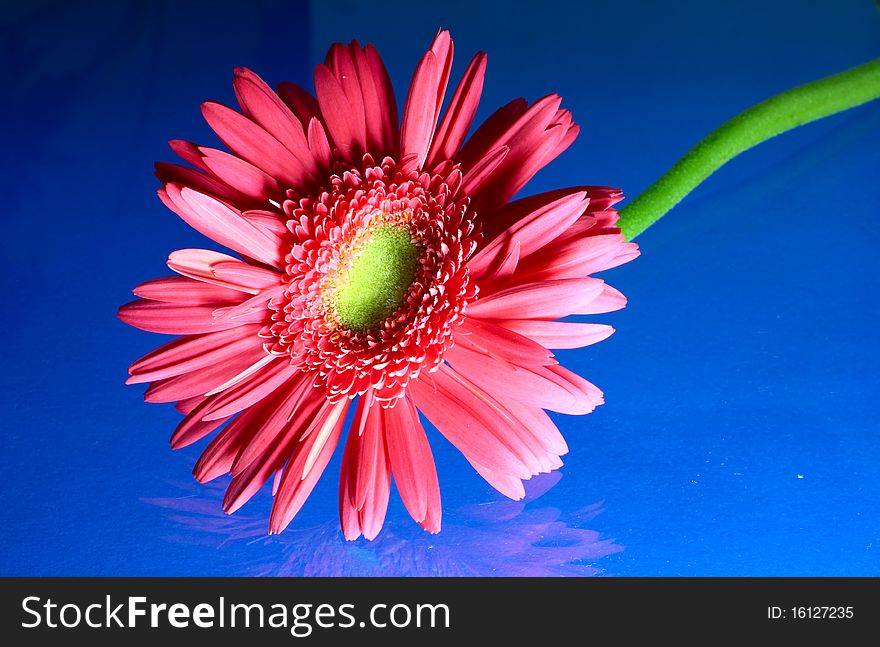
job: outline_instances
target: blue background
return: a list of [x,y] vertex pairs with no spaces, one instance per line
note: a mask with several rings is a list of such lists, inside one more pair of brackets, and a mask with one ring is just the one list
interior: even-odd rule
[[880,446],[878,438],[880,126],[879,105],[864,106],[773,140],[729,164],[640,239],[643,257],[604,276],[630,298],[627,310],[596,318],[614,324],[618,334],[595,347],[560,353],[564,362],[603,388],[608,404],[584,418],[555,417],[572,447],[561,474],[534,480],[525,503],[507,502],[489,488],[439,435],[431,431],[444,497],[444,533],[423,535],[394,494],[386,528],[376,542],[343,543],[336,518],[337,456],[292,528],[277,538],[264,535],[270,500],[265,492],[231,518],[218,511],[222,483],[200,487],[188,474],[201,445],[174,454],[166,442],[179,417],[170,406],[145,405],[140,387],[124,387],[127,365],[161,340],[118,323],[114,313],[136,283],[168,273],[163,263],[170,250],[206,243],[156,200],[152,160],[173,158],[164,141],[174,137],[215,144],[197,109],[204,98],[232,102],[231,68],[248,65],[273,83],[286,78],[311,86],[309,72],[331,42],[356,37],[380,47],[402,100],[411,71],[439,25],[453,29],[458,75],[476,49],[490,53],[489,72],[479,118],[513,97],[559,92],[584,130],[576,143],[527,187],[530,192],[583,183],[615,185],[634,197],[704,134],[735,113],[778,91],[866,61],[880,53],[880,15],[870,0],[702,2],[474,3],[366,3],[338,0],[304,7],[291,2],[4,3],[0,20],[5,69],[2,232],[0,239],[3,356],[0,374],[3,476],[0,485],[0,575],[448,574],[767,575],[880,575]]

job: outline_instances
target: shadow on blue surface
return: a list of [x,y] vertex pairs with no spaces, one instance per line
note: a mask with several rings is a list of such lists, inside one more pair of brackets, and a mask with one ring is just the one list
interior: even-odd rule
[[[537,500],[562,478],[558,471],[529,481],[525,500],[518,502],[498,500],[446,510],[443,531],[438,535],[428,535],[409,519],[397,516],[389,521],[374,541],[343,542],[337,519],[313,526],[298,524],[279,535],[267,536],[265,514],[224,515],[220,507],[224,487],[216,482],[203,486],[190,483],[177,485],[183,491],[192,493],[174,497],[145,499],[146,503],[160,507],[177,530],[166,537],[171,549],[183,544],[215,549],[218,561],[229,568],[228,575],[259,576],[592,576],[601,574],[600,559],[624,549],[612,540],[603,538],[587,524],[603,511],[601,501],[567,513]],[[266,496],[259,504],[268,505]]]

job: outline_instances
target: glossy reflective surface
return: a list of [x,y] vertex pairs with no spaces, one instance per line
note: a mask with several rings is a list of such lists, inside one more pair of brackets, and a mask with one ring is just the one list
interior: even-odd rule
[[508,502],[491,490],[438,434],[431,432],[444,498],[444,531],[438,537],[422,534],[393,497],[386,528],[376,542],[343,543],[336,520],[336,457],[291,531],[267,538],[268,491],[230,518],[219,512],[221,484],[199,487],[188,475],[200,446],[173,454],[166,442],[179,416],[169,407],[143,405],[140,388],[123,386],[126,365],[157,344],[157,337],[125,327],[114,316],[135,283],[163,274],[167,252],[205,242],[157,202],[152,160],[172,158],[164,140],[175,137],[216,144],[199,115],[197,103],[208,98],[232,103],[231,68],[246,64],[268,79],[304,81],[331,41],[354,38],[375,43],[387,62],[400,97],[415,64],[439,25],[453,29],[458,74],[476,49],[489,51],[489,74],[479,118],[513,97],[559,92],[584,130],[575,145],[529,185],[532,192],[581,183],[613,184],[635,195],[701,136],[734,113],[785,88],[877,57],[880,17],[871,2],[747,2],[725,5],[693,2],[586,2],[576,5],[511,4],[502,14],[472,2],[445,2],[442,6],[264,2],[246,10],[231,3],[114,3],[95,10],[50,3],[3,9],[3,42],[10,69],[2,240],[3,370],[0,374],[5,439],[0,575],[876,575],[880,570],[880,453],[878,417],[880,185],[880,107],[871,104],[779,138],[737,159],[639,239],[643,257],[604,276],[630,298],[628,309],[595,319],[612,323],[619,332],[596,347],[559,353],[562,360],[604,389],[608,403],[586,418],[555,417],[572,447],[561,476],[536,478],[524,503]]

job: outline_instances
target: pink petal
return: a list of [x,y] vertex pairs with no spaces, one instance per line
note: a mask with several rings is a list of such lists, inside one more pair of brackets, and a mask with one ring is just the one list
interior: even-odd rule
[[156,301],[136,300],[119,307],[118,316],[123,322],[145,331],[165,334],[186,335],[221,331],[242,325],[240,322],[234,321],[217,322],[214,317],[215,305],[186,305]]
[[[351,502],[349,495],[349,484],[344,474],[340,475],[340,489],[338,497],[338,503],[341,529],[344,537],[347,541],[353,541],[359,538],[362,534],[359,511]],[[349,446],[347,442],[343,456],[343,468],[348,466],[350,459],[348,458]]]
[[281,237],[286,237],[288,234],[285,217],[275,212],[264,210],[248,210],[242,212],[242,216],[248,221],[256,226],[267,230],[268,232]]
[[494,115],[479,129],[465,146],[459,156],[464,168],[469,169],[490,151],[501,145],[507,145],[511,150],[503,164],[496,168],[491,178],[481,186],[479,195],[474,196],[473,209],[488,216],[508,201],[534,174],[561,152],[570,140],[571,119],[569,112],[559,110],[560,98],[554,94],[539,100],[525,110],[522,103],[510,104]]
[[534,370],[564,386],[572,392],[579,400],[590,401],[594,407],[604,403],[603,392],[594,385],[579,375],[557,364],[558,365],[540,367]]
[[317,118],[313,118],[309,121],[308,130],[308,137],[310,149],[317,162],[322,168],[326,169],[330,167],[332,163],[332,153],[326,133],[322,124]]
[[206,283],[181,276],[173,276],[151,280],[137,286],[133,291],[135,295],[144,299],[169,303],[193,305],[210,305],[214,307],[233,304],[240,302],[244,296],[241,292]]
[[417,174],[419,169],[419,160],[417,154],[409,154],[402,157],[397,167],[397,171],[403,175],[408,175]]
[[[384,523],[390,494],[391,473],[388,467],[387,458],[384,453],[377,456],[376,475],[373,481],[373,487],[368,493],[363,507],[359,512],[360,529],[367,540],[373,540],[380,532]],[[439,490],[436,506],[430,505],[428,514],[422,526],[430,532],[438,532],[440,520]],[[431,516],[436,507],[436,516]]]
[[471,61],[454,93],[449,106],[436,132],[425,168],[432,168],[443,161],[453,159],[458,152],[467,135],[474,118],[482,91],[487,61],[486,53],[480,52]]
[[470,460],[501,472],[516,474],[525,479],[531,472],[518,455],[499,437],[506,433],[509,426],[517,423],[480,398],[473,388],[447,367],[442,365],[440,369],[430,376],[430,381],[423,377],[409,383],[408,391],[416,407],[431,421],[444,436]]
[[[480,126],[464,147],[459,158],[464,166],[470,166],[491,150],[502,145],[510,145],[511,149],[530,144],[533,137],[543,132],[552,121],[561,103],[561,98],[557,95],[546,95],[530,106],[521,98],[501,108]],[[522,135],[527,135],[526,141],[519,141]]]
[[440,113],[449,79],[453,60],[454,48],[449,30],[439,30],[431,46],[431,52],[434,54],[439,65],[439,71],[440,77],[436,93],[435,112],[435,122]]
[[353,106],[338,79],[327,66],[317,65],[315,72],[315,89],[322,116],[329,136],[336,148],[339,156],[343,159],[352,162],[364,151],[365,126],[362,103],[359,110]]
[[270,450],[276,442],[277,430],[282,424],[286,426],[290,435],[301,441],[317,416],[322,415],[328,405],[326,398],[321,392],[313,388],[313,378],[303,373],[299,376],[294,376],[282,389],[278,389],[280,399],[275,400],[266,418],[266,423],[249,441],[236,458],[231,470],[233,474],[239,473]]
[[456,346],[447,352],[446,359],[460,374],[480,384],[482,388],[532,406],[575,415],[587,413],[595,407],[591,398],[581,397],[580,392],[568,388],[552,375],[548,376],[546,372],[547,366],[520,366],[492,356],[475,352],[462,346]]
[[520,244],[520,258],[524,258],[542,248],[561,234],[583,214],[590,202],[585,192],[575,192],[543,205],[531,212],[520,217],[508,227],[504,234],[495,238],[469,261],[468,266],[475,277],[479,278],[489,267],[489,261],[512,239]]
[[405,506],[414,520],[431,532],[439,532],[439,524],[435,527],[427,527],[425,523],[430,506],[439,509],[440,497],[439,485],[432,453],[426,437],[412,403],[406,399],[401,399],[394,407],[380,409],[389,461],[393,477]]
[[565,133],[559,126],[551,126],[539,133],[531,133],[528,137],[518,134],[515,140],[517,145],[511,147],[511,152],[504,164],[495,171],[493,181],[482,188],[481,194],[474,199],[474,210],[479,209],[481,213],[492,213],[505,204],[526,185],[537,172],[551,161],[562,151],[561,141]]
[[[304,503],[322,473],[336,446],[350,401],[344,400],[333,405],[324,418],[313,423],[314,430],[307,433],[306,438],[289,459],[280,483],[275,499],[270,517],[270,533],[278,533],[287,527]],[[310,469],[304,469],[310,461]]]
[[[481,286],[490,285],[495,289],[489,291],[497,291],[499,285],[505,285],[516,273],[520,258],[520,242],[508,237],[504,243],[485,254],[484,259],[485,269],[471,269],[469,264],[469,269],[473,278],[479,281]],[[477,256],[482,255],[478,251]]]
[[207,172],[210,171],[204,163],[202,154],[200,153],[199,148],[196,144],[183,140],[170,140],[168,143],[170,147],[180,158],[202,171]]
[[218,322],[229,320],[252,323],[265,323],[269,313],[268,303],[275,301],[282,296],[286,288],[282,283],[261,291],[257,294],[234,306],[219,308],[214,313],[215,317]]
[[533,436],[541,449],[536,448],[536,451],[542,450],[550,456],[556,458],[567,453],[569,449],[564,438],[548,414],[540,408],[530,406],[509,397],[496,396],[506,409],[518,418],[522,424],[520,428]]
[[277,93],[279,97],[290,109],[301,124],[307,124],[314,118],[320,118],[320,109],[316,99],[306,90],[300,86],[289,82],[281,82],[277,88]]
[[[205,147],[199,147],[198,151],[202,154],[204,164],[214,175],[234,189],[257,203],[264,203],[271,199],[276,199],[283,196],[284,192],[275,179],[257,167],[239,158],[224,151]],[[227,200],[234,205],[240,201]],[[199,186],[192,186],[198,190]]]
[[310,152],[303,125],[270,87],[254,72],[246,68],[236,68],[233,84],[237,99],[244,112],[255,122],[290,151],[308,173],[317,179],[318,168]]
[[471,317],[467,317],[455,334],[456,344],[460,344],[476,351],[521,363],[532,364],[546,364],[555,363],[550,352],[542,345],[514,331],[508,327],[503,327],[496,323]]
[[255,199],[230,185],[221,179],[208,174],[214,172],[207,169],[203,172],[175,164],[155,162],[155,174],[163,185],[173,183],[184,186],[188,186],[198,191],[215,197],[223,201],[233,204],[246,204]]
[[490,181],[497,168],[503,163],[510,151],[509,147],[505,146],[501,146],[488,153],[464,173],[462,180],[461,193],[465,195],[473,195],[479,193],[483,188],[486,183]]
[[[351,123],[357,126],[353,134],[352,149],[358,151],[367,151],[367,121],[365,101],[351,49],[337,42],[330,49],[325,60],[325,64],[335,76],[349,106],[348,111],[352,117]],[[318,95],[319,105],[322,97]],[[325,116],[325,122],[329,118]]]
[[359,401],[355,420],[351,428],[351,433],[359,438],[358,447],[359,460],[351,465],[352,471],[350,477],[354,487],[352,491],[352,502],[358,510],[362,509],[372,488],[372,481],[375,476],[375,462],[381,459],[383,463],[387,462],[385,455],[385,445],[383,420],[380,414],[381,407],[374,404],[375,400],[372,396],[372,391],[368,391]]
[[497,324],[531,339],[547,348],[554,349],[565,349],[578,348],[597,343],[609,337],[615,330],[612,326],[601,324],[582,323],[517,319],[496,321]]
[[230,261],[220,261],[212,264],[213,273],[217,280],[224,281],[231,286],[235,285],[240,289],[254,294],[264,291],[268,291],[277,288],[283,277],[279,272],[248,264],[235,259]]
[[[248,442],[245,448],[236,458],[230,470],[234,475],[224,498],[223,507],[227,513],[233,513],[251,498],[268,480],[272,474],[280,471],[290,456],[302,439],[304,428],[312,423],[321,405],[326,405],[326,399],[322,398],[311,410],[311,415],[306,418],[295,418],[288,420],[286,415],[278,415],[277,410],[287,411],[290,398],[286,399],[260,423],[259,430]],[[241,461],[242,455],[250,451],[255,444],[260,444],[260,449],[254,453],[255,458],[247,461]],[[280,487],[280,479],[276,486]]]
[[263,171],[292,188],[301,188],[306,184],[308,177],[308,169],[288,150],[276,139],[262,128],[243,115],[223,105],[213,102],[204,102],[202,106],[202,112],[206,120],[227,147],[244,159]]
[[401,156],[415,155],[419,170],[425,161],[436,121],[436,98],[440,75],[437,58],[430,50],[421,60],[413,76],[406,101],[400,129]]
[[521,479],[511,474],[495,472],[474,462],[470,462],[473,467],[492,487],[505,496],[513,500],[522,500],[525,496],[525,490]]
[[562,244],[553,243],[521,264],[519,276],[526,280],[541,280],[579,277],[615,267],[638,256],[640,251],[635,243],[627,243],[622,234],[603,234],[605,235],[587,236]]
[[278,273],[249,265],[231,256],[210,250],[198,249],[183,249],[171,253],[167,262],[169,268],[180,274],[194,279],[251,294],[258,294],[260,290],[278,285],[282,276]]
[[386,108],[378,102],[378,94],[369,64],[366,59],[366,54],[357,41],[352,41],[347,48],[348,59],[354,78],[358,84],[358,92],[360,96],[364,113],[365,135],[365,150],[370,150],[378,158],[382,158],[390,152],[385,146],[383,131],[385,120],[383,112]]
[[424,165],[436,126],[451,71],[454,47],[448,31],[439,31],[430,49],[424,56],[417,67],[411,82],[405,106],[400,130],[401,156],[413,154],[417,156],[419,170]]
[[600,314],[615,311],[626,307],[627,299],[623,294],[614,288],[608,285],[604,285],[601,294],[597,297],[587,306],[578,310],[575,314]]
[[571,237],[578,239],[582,237],[586,231],[597,224],[597,213],[612,203],[621,199],[619,190],[606,187],[581,186],[554,190],[519,199],[508,203],[496,212],[484,215],[484,234],[488,242],[504,233],[522,219],[539,210],[567,196],[585,194],[589,200],[586,213],[566,230],[560,230],[557,241],[561,242]]
[[187,414],[177,427],[171,438],[170,442],[172,449],[179,449],[187,446],[203,438],[226,422],[230,418],[225,418],[209,421],[203,421],[201,418],[202,412],[209,402],[206,398],[201,404]]
[[489,319],[527,318],[538,319],[555,319],[572,314],[590,314],[596,312],[595,308],[598,301],[602,300],[606,285],[600,279],[588,278],[576,278],[530,283],[506,289],[480,298],[468,306],[468,316]]
[[390,491],[390,470],[387,458],[383,431],[378,406],[370,406],[373,399],[368,395],[361,398],[344,452],[340,477],[340,515],[344,536],[349,540],[355,539],[362,534],[371,541],[380,532],[386,514]]
[[479,162],[488,152],[498,147],[499,135],[505,132],[511,123],[515,123],[528,109],[528,103],[525,99],[517,98],[498,109],[485,120],[467,140],[462,149],[456,157],[456,161],[460,162],[466,171]]
[[364,51],[377,93],[377,100],[382,109],[382,114],[384,118],[383,128],[382,126],[384,147],[396,155],[396,149],[399,138],[399,132],[397,108],[397,103],[390,78],[380,56],[373,45],[367,45]]
[[[390,88],[390,81],[380,58],[376,57],[375,63],[371,62],[368,52],[355,41],[349,44],[349,50],[359,83],[364,106],[367,149],[371,151],[376,159],[396,153],[395,147],[396,141],[395,134],[397,117],[393,94],[389,98],[386,94]],[[390,126],[392,120],[395,125],[394,130]]]
[[256,494],[274,473],[282,468],[288,455],[296,443],[296,437],[287,433],[284,425],[280,424],[274,431],[278,437],[276,443],[262,456],[260,461],[253,462],[239,473],[232,477],[223,499],[222,508],[228,514],[233,514]]
[[197,192],[187,187],[180,188],[174,184],[168,184],[160,195],[167,204],[171,208],[196,230],[228,248],[276,267],[283,267],[283,258],[287,250],[284,240],[248,222],[240,213],[211,197]]
[[181,400],[175,403],[175,409],[182,414],[187,415],[207,399],[203,396],[194,396],[194,397]]
[[238,373],[225,383],[214,388],[218,391],[230,381],[235,381],[223,390],[224,391],[205,412],[204,419],[208,420],[226,417],[249,407],[271,394],[299,371],[299,367],[292,367],[287,359],[267,356],[275,360],[260,367],[256,372],[245,375],[240,381],[236,381],[245,371]]
[[482,386],[482,375],[478,377],[481,381],[480,385],[454,367],[444,364],[438,373],[451,378],[459,389],[459,393],[473,398],[472,402],[477,405],[471,408],[471,415],[483,421],[501,443],[512,451],[519,461],[519,465],[513,470],[502,470],[516,475],[520,478],[528,478],[545,470],[548,463],[546,452],[531,432],[525,428],[522,421],[503,404],[504,397],[500,398]]
[[258,430],[260,417],[265,417],[266,413],[261,407],[253,407],[236,417],[225,427],[221,430],[209,444],[198,460],[193,470],[193,474],[198,481],[203,483],[214,479],[226,473],[230,470],[236,456]]
[[231,354],[221,363],[216,363],[199,370],[168,378],[164,378],[153,382],[147,390],[144,397],[147,402],[170,402],[204,395],[232,378],[253,364],[266,354],[260,346],[239,351],[236,355]]
[[148,382],[178,375],[207,367],[245,350],[262,346],[262,341],[258,336],[259,326],[253,325],[229,329],[225,331],[196,336],[184,336],[155,349],[132,364],[129,369],[131,376],[125,383],[129,384]]
[[[555,426],[546,414],[539,409],[524,405],[513,398],[494,395],[459,376],[458,382],[477,396],[483,407],[471,410],[469,414],[489,423],[489,429],[499,430],[497,437],[505,447],[513,450],[522,462],[513,469],[485,466],[470,453],[463,451],[467,459],[490,484],[507,496],[516,499],[522,496],[523,490],[520,481],[542,472],[548,472],[561,466],[559,455],[567,452],[567,446]],[[455,373],[444,367],[436,375],[446,373],[453,377]],[[498,417],[507,423],[498,424]],[[490,423],[495,416],[495,424]]]

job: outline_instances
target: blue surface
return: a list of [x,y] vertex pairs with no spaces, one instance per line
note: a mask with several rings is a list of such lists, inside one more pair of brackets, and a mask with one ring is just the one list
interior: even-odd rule
[[572,448],[561,475],[535,479],[525,503],[506,502],[489,488],[442,438],[432,433],[444,497],[444,532],[437,537],[420,533],[394,495],[386,528],[376,542],[343,543],[336,518],[337,456],[292,529],[274,539],[264,536],[270,497],[264,492],[232,518],[219,513],[220,485],[195,485],[188,473],[201,446],[173,454],[166,442],[179,417],[170,406],[145,405],[140,387],[124,387],[125,367],[160,340],[116,322],[115,313],[135,283],[167,273],[163,260],[171,250],[205,243],[156,200],[151,161],[171,158],[164,141],[173,137],[215,143],[197,110],[201,99],[232,101],[231,68],[246,64],[270,80],[304,81],[331,41],[355,37],[379,46],[402,98],[411,71],[439,25],[451,27],[458,54],[454,74],[478,48],[491,55],[481,118],[509,98],[559,92],[584,128],[580,140],[527,188],[532,192],[581,183],[615,184],[635,196],[694,142],[727,117],[775,92],[874,58],[880,50],[880,16],[870,0],[712,3],[670,2],[535,3],[498,10],[475,3],[317,3],[309,9],[289,3],[116,3],[87,7],[47,2],[2,8],[2,50],[7,62],[2,216],[3,368],[0,377],[4,429],[0,559],[1,575],[441,574],[780,575],[880,575],[880,448],[878,426],[880,182],[880,107],[871,104],[786,135],[738,158],[639,239],[643,257],[604,276],[630,298],[628,309],[596,319],[613,323],[618,334],[595,347],[560,353],[562,360],[603,388],[608,404],[584,418],[555,416]]

